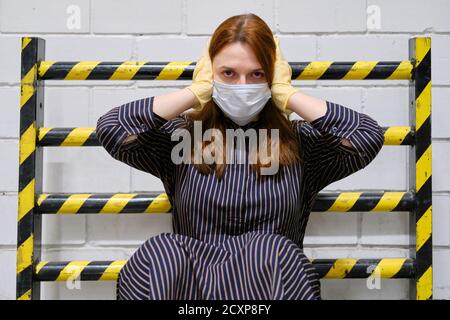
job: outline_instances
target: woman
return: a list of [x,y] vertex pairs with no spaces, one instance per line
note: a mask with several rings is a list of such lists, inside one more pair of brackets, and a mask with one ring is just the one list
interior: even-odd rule
[[[384,139],[382,128],[371,117],[338,104],[306,95],[291,86],[292,69],[281,54],[278,41],[264,21],[252,13],[231,17],[220,24],[213,34],[203,55],[197,63],[191,85],[176,92],[137,100],[115,107],[98,119],[96,135],[108,153],[116,159],[161,179],[173,209],[173,233],[164,233],[150,238],[135,252],[120,272],[117,284],[117,299],[320,299],[320,281],[314,267],[303,252],[303,239],[310,212],[318,192],[326,186],[367,166],[381,149]],[[214,129],[225,135],[226,129],[270,129],[271,134],[257,139],[278,147],[265,158],[245,143],[244,156],[255,156],[256,161],[210,163],[190,161],[175,164],[172,149],[178,142],[171,137],[180,128],[194,134],[194,120],[201,121],[201,130]],[[191,142],[191,152],[186,159],[194,159],[196,150],[209,151],[215,157],[223,159],[229,146],[225,140]],[[275,173],[261,174],[267,163],[280,165]],[[293,111],[305,120],[289,120],[287,116]],[[193,112],[183,112],[193,107]]]

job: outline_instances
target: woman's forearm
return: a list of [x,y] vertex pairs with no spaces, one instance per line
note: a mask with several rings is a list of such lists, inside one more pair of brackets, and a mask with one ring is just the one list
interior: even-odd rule
[[326,101],[322,99],[307,95],[299,91],[298,91],[292,95],[288,101],[287,107],[291,110],[296,113],[306,121],[311,122],[320,117],[325,115],[327,109],[326,105]]
[[194,105],[196,101],[195,95],[188,88],[185,88],[166,94],[159,95],[154,97],[153,106],[153,112],[165,119],[169,120],[179,115]]
[[[325,115],[327,108],[325,100],[304,94],[302,92],[298,91],[291,96],[288,101],[287,107],[291,110],[296,113],[305,120],[311,122]],[[354,147],[347,139],[343,138],[341,141],[345,146]]]

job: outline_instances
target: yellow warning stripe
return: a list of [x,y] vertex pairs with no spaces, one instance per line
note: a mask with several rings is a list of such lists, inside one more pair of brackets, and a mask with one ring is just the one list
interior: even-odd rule
[[40,78],[42,78],[51,66],[57,62],[58,61],[46,60],[45,61],[41,61],[39,64],[38,74]]
[[21,88],[20,103],[20,107],[21,109],[34,94],[35,90],[36,69],[37,71],[36,65],[34,65],[21,80]]
[[86,80],[89,75],[92,71],[101,61],[82,61],[73,66],[67,75],[66,74],[65,80]]
[[308,80],[316,80],[320,78],[327,70],[333,62],[334,61],[316,61],[314,62],[310,62],[294,81],[295,80],[303,79]]
[[410,80],[412,77],[413,64],[409,61],[401,61],[401,62],[394,72],[388,77],[387,76],[386,80],[403,79]]
[[425,213],[424,213],[416,224],[416,251],[418,251],[431,236],[432,234],[432,206],[430,206]]
[[44,127],[40,127],[39,129],[38,127],[38,139],[39,141],[43,140],[46,135],[49,131],[53,129],[53,128]]
[[33,178],[22,191],[19,192],[18,197],[18,221],[19,221],[34,207],[35,191],[35,179]]
[[339,194],[332,206],[328,209],[330,211],[345,212],[350,210],[354,205],[359,198],[362,193],[363,192],[345,192],[340,194]]
[[157,196],[150,204],[146,209],[144,212],[147,213],[167,213],[171,209],[171,205],[167,195],[166,193],[162,193]]
[[155,79],[156,80],[174,80],[178,79],[180,75],[184,72],[185,68],[191,64],[193,62],[178,62],[174,61],[176,62],[171,62],[166,65]]
[[91,261],[83,261],[77,260],[79,261],[72,261],[65,267],[63,269],[60,273],[56,281],[62,281],[73,280],[77,279],[83,270],[90,262]]
[[432,285],[433,281],[432,276],[432,268],[431,265],[419,279],[418,278],[417,285],[417,291],[416,296],[417,300],[429,300],[432,295]]
[[40,194],[38,197],[37,202],[38,206],[41,206],[42,202],[50,195],[48,194]]
[[63,204],[59,210],[58,209],[57,213],[68,214],[74,214],[78,212],[81,207],[84,203],[92,194],[73,194],[69,196],[69,197]]
[[[95,129],[91,128],[86,128],[80,127],[72,130],[71,131],[61,144],[61,146],[80,146],[85,143],[89,136],[93,133]],[[80,140],[80,138],[84,138],[84,140]]]
[[99,280],[104,281],[113,280],[117,280],[119,272],[127,262],[126,260],[116,260],[111,263],[103,273]]
[[416,65],[420,64],[426,55],[431,49],[431,38],[429,37],[422,37],[420,38],[416,38],[416,50],[415,54],[416,60]]
[[22,50],[25,49],[32,40],[30,37],[23,37],[22,40]]
[[35,122],[33,122],[25,131],[20,137],[20,143],[19,148],[20,146],[19,159],[19,164],[22,165],[25,160],[35,151],[36,147],[36,131]]
[[35,268],[35,273],[38,274],[43,267],[49,263],[48,261],[42,261],[38,263]]
[[367,77],[379,61],[358,61],[353,64],[353,65],[350,70],[342,79],[342,80],[355,79],[363,79]]
[[396,206],[398,206],[398,205],[405,194],[405,192],[385,192],[382,196],[380,200],[377,204],[371,211],[393,211]]
[[385,132],[384,135],[384,145],[401,145],[402,143],[410,133],[411,131],[411,127],[407,126],[394,126],[392,127],[388,127]]
[[418,192],[425,183],[431,176],[432,154],[432,152],[431,145],[429,145],[425,152],[422,155],[417,161],[416,164],[416,189]]
[[21,272],[27,268],[32,265],[33,243],[33,235],[32,235],[22,243],[17,249],[17,273]]
[[376,268],[376,271],[378,275],[383,275],[384,278],[393,278],[401,269],[406,259],[402,258],[400,259],[396,259],[390,258],[388,259],[381,259]]
[[418,131],[426,120],[427,119],[431,116],[431,81],[429,81],[419,96],[416,100],[416,131]]
[[16,299],[18,300],[31,300],[31,289],[29,290],[20,297]]
[[328,272],[324,278],[343,279],[350,272],[355,265],[357,261],[357,259],[340,259],[336,261],[335,262],[332,267]]
[[145,64],[147,62],[141,62],[125,61],[118,67],[110,78],[110,80],[131,80],[139,70],[141,66]]
[[129,202],[132,199],[137,195],[136,193],[128,194],[124,193],[126,194],[116,194],[111,197],[100,211],[100,213],[111,214],[115,214],[120,213],[123,209]]

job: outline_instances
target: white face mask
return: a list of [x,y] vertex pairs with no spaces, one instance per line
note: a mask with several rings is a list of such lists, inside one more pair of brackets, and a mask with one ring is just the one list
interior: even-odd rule
[[264,107],[271,96],[271,91],[267,83],[255,84],[227,84],[213,81],[213,92],[212,97],[214,101],[226,115],[228,117],[236,123],[241,126],[245,125],[256,118],[258,114]]

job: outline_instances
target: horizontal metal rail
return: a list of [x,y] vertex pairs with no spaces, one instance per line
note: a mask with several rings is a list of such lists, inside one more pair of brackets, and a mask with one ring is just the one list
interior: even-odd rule
[[[40,80],[192,80],[193,72],[196,65],[195,61],[180,62],[176,61],[170,62],[129,61],[117,62],[95,61],[40,61],[38,68],[38,76]],[[358,61],[346,62],[324,61],[300,62],[289,62],[292,69],[292,80],[299,80],[410,80],[412,76],[413,66],[410,60],[403,61]]]
[[[39,194],[37,202],[37,211],[42,214],[120,214],[153,213],[169,213],[172,208],[167,195],[161,192],[155,193],[89,193],[75,194],[65,193]],[[414,196],[413,192],[393,191],[366,192],[362,191],[356,192],[320,192],[313,206],[312,210],[316,212],[323,212],[327,211],[338,212],[374,212],[411,211],[414,207]]]
[[[101,146],[97,138],[95,128],[84,127],[68,128],[57,128],[41,127],[39,130],[39,146],[52,146],[57,147],[80,146]],[[412,145],[414,140],[414,132],[412,128],[408,126],[393,126],[391,127],[383,127],[384,133],[384,145]]]
[[[409,279],[414,277],[414,260],[407,258],[362,259],[353,259],[321,259],[311,260],[321,278],[329,279],[360,278],[377,277],[395,279]],[[38,263],[35,268],[34,277],[34,281],[67,281],[78,279],[82,281],[112,281],[117,280],[118,274],[125,264],[127,260],[101,261],[78,260],[76,261],[43,261]]]

